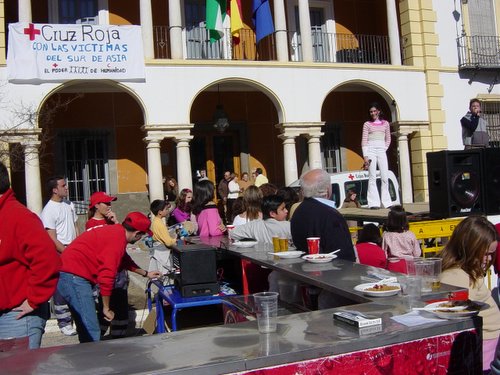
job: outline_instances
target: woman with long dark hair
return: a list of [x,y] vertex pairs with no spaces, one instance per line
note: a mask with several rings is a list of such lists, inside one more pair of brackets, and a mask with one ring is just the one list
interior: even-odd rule
[[208,180],[203,180],[195,184],[193,194],[193,212],[196,216],[198,227],[198,234],[201,236],[218,236],[224,234],[226,229],[219,214],[217,206],[214,201],[214,196],[215,188],[213,183]]
[[[382,204],[386,209],[392,205],[389,193],[388,182],[388,162],[386,153],[391,143],[390,126],[388,122],[382,118],[382,112],[378,103],[372,103],[369,108],[370,120],[364,123],[363,128],[361,144],[365,165],[368,165],[369,177],[368,191],[367,194],[368,206],[373,209],[380,208]],[[380,170],[381,182],[381,198],[379,195],[376,182],[377,165]]]

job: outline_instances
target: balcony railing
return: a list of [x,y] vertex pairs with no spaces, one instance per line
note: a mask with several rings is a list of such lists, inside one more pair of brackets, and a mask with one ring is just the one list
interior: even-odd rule
[[[318,62],[364,63],[367,64],[390,64],[389,40],[388,36],[353,34],[345,34],[329,33],[316,30],[312,30],[313,56],[313,61]],[[289,32],[290,59],[293,61],[302,61],[302,46],[300,33],[296,32]]]
[[[210,42],[209,35],[207,30],[203,25],[187,27],[184,31],[185,54],[187,59],[208,60],[232,60],[271,61],[276,60],[276,50],[274,34],[264,39],[257,46],[255,42],[255,32],[251,29],[242,29],[238,39],[232,37],[229,29],[225,30],[224,36],[216,42]],[[328,33],[312,29],[313,57],[315,62],[330,62],[380,64],[390,64],[389,40],[387,36],[352,34],[344,34]],[[154,37],[155,59],[166,59],[170,58],[169,47],[168,26],[154,26]],[[303,61],[301,37],[300,32],[289,32],[289,45],[290,61]]]
[[500,69],[500,37],[496,36],[463,36],[458,38],[457,39],[457,43],[459,62],[459,68],[463,69],[480,68],[485,68]]

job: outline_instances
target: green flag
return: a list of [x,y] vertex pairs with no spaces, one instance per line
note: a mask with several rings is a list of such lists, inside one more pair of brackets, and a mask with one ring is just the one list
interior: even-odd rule
[[222,37],[224,33],[223,26],[223,22],[226,15],[226,0],[206,0],[206,27],[209,31],[210,41],[214,42],[218,40]]

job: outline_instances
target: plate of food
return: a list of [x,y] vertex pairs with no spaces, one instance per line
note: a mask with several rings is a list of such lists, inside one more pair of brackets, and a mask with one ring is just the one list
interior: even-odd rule
[[326,263],[331,261],[337,257],[335,254],[307,254],[302,257],[302,259],[312,263]]
[[233,245],[237,247],[244,248],[252,247],[256,245],[259,242],[254,240],[252,241],[244,241],[238,240],[234,242],[233,241]]
[[474,302],[470,300],[462,300],[460,301],[440,301],[432,303],[426,305],[422,310],[433,314],[441,318],[446,319],[460,319],[465,317],[469,317],[477,315],[481,309],[485,307],[485,305]]
[[301,256],[305,253],[301,251],[284,251],[282,252],[270,252],[267,254],[272,255],[278,257],[282,259],[290,259],[302,257]]
[[354,286],[354,290],[359,291],[363,293],[368,296],[377,297],[383,297],[395,295],[401,291],[401,287],[399,283],[389,282],[385,282],[383,283],[370,283],[360,284],[355,287]]

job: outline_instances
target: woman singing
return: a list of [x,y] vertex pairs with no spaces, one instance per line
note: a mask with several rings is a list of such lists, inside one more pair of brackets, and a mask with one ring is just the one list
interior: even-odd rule
[[[369,177],[368,191],[367,195],[368,205],[371,209],[375,209],[380,208],[381,204],[386,208],[391,207],[391,201],[388,186],[388,164],[386,152],[391,142],[390,127],[389,123],[385,120],[381,118],[382,113],[380,107],[377,103],[373,103],[369,109],[371,120],[364,123],[362,137],[362,149],[365,165],[368,165]],[[380,170],[381,180],[381,200],[378,193],[376,181],[377,164]]]

